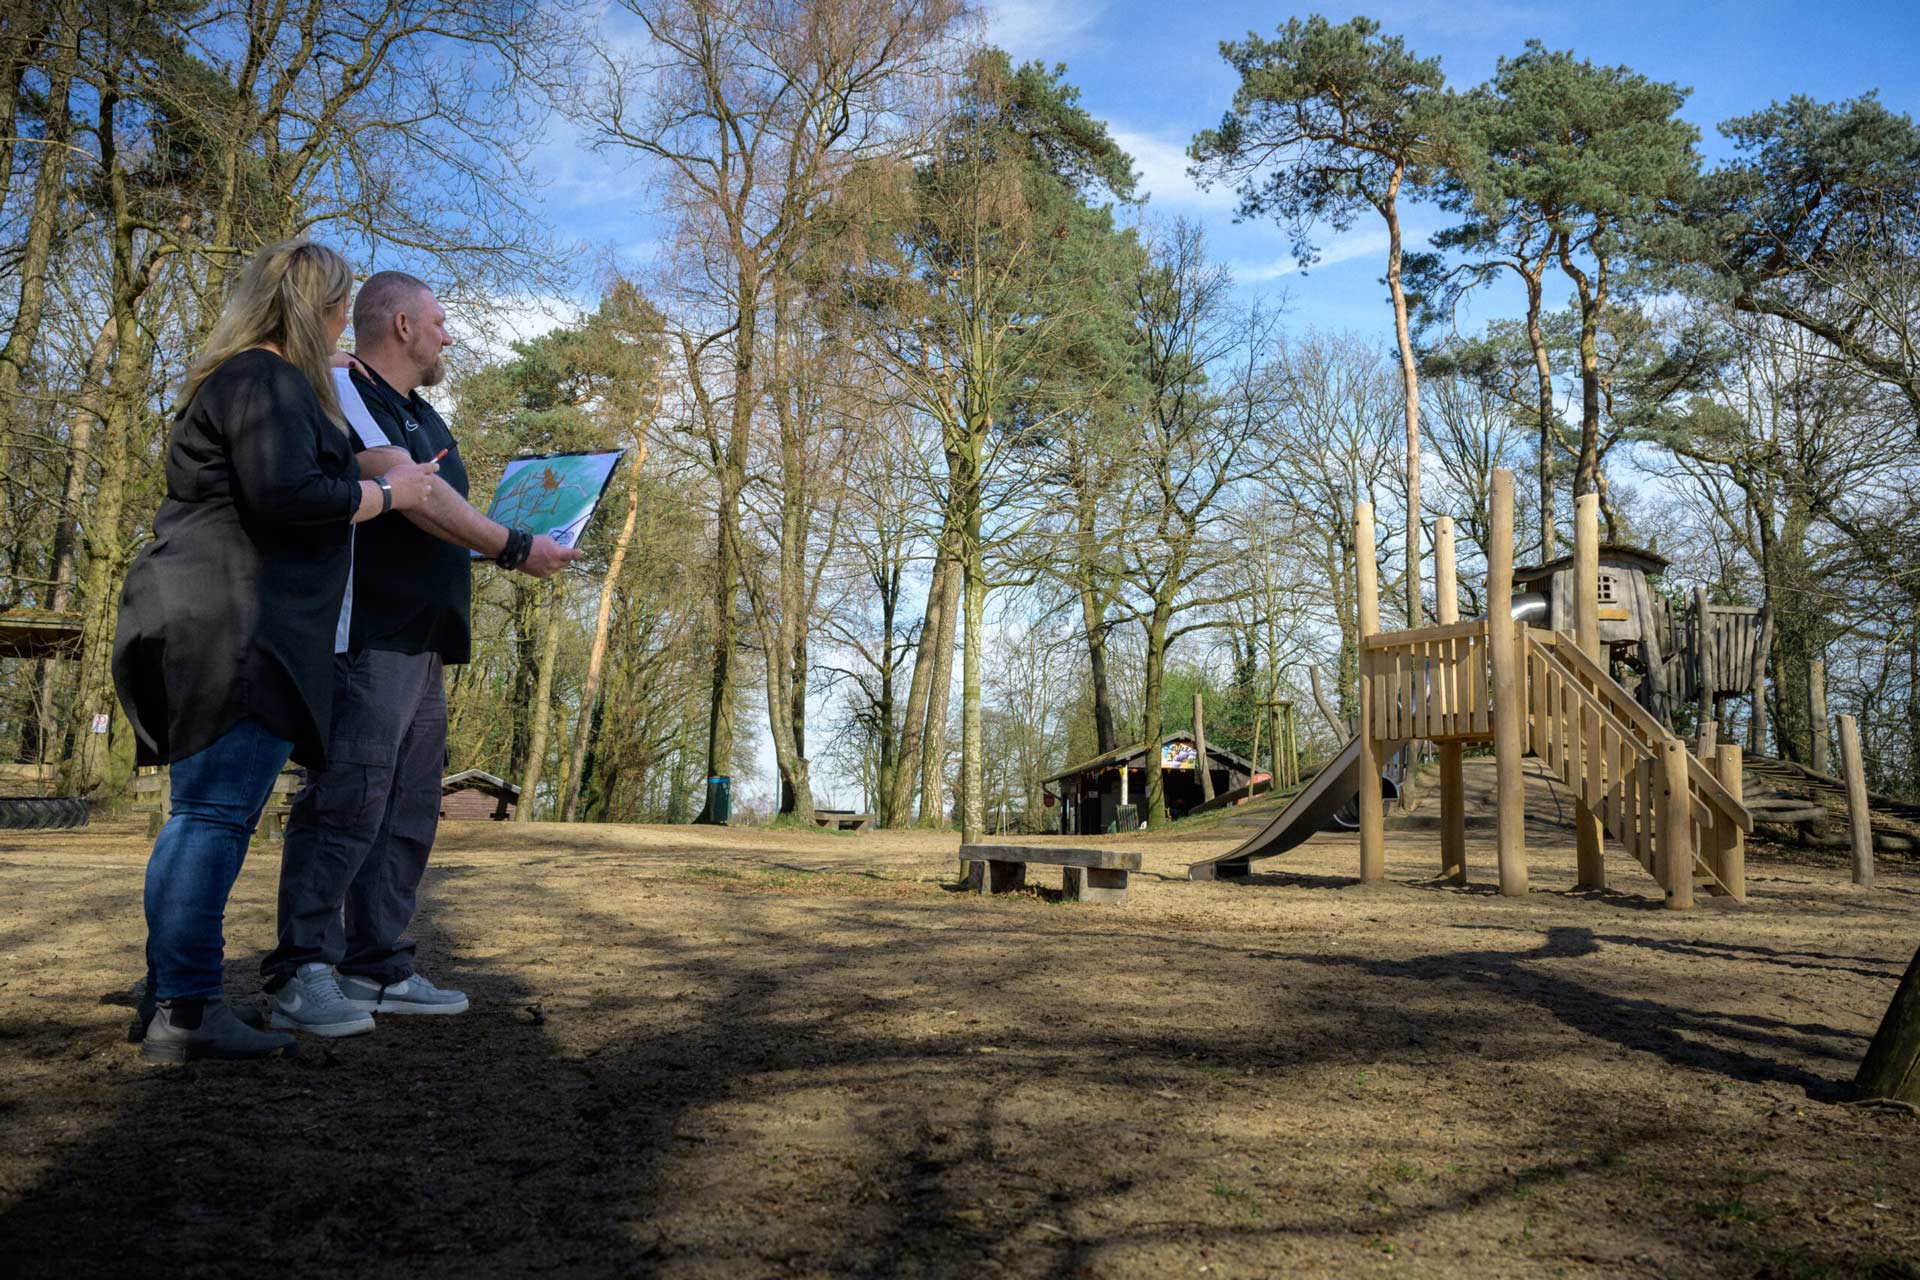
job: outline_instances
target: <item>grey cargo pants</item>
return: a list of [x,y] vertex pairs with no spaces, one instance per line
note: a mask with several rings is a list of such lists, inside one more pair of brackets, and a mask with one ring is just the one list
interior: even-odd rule
[[291,805],[283,849],[278,897],[278,944],[261,966],[268,990],[276,990],[303,964],[319,961],[384,984],[410,976],[415,943],[403,936],[415,913],[417,893],[437,831],[446,748],[447,712],[440,656],[368,650],[336,655],[328,770],[312,778]]

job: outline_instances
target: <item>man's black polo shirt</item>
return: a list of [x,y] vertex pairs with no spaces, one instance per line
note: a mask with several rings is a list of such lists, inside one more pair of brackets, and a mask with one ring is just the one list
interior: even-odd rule
[[[356,532],[349,648],[355,652],[370,649],[413,654],[437,652],[445,663],[466,663],[470,657],[470,556],[468,550],[428,534],[396,511],[361,524]],[[402,396],[371,368],[353,370],[352,381],[376,424],[386,432],[390,444],[405,448],[415,462],[428,462],[443,449],[438,477],[465,499],[470,484],[456,441],[438,412],[416,393]]]

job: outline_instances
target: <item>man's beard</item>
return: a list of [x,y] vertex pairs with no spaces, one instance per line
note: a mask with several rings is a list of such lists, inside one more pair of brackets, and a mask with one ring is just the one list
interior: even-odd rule
[[419,385],[423,387],[434,387],[444,381],[447,372],[444,357],[436,352],[421,375]]

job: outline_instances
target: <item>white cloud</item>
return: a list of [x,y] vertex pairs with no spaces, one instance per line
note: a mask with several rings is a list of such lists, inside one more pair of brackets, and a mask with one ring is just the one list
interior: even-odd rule
[[1140,188],[1152,197],[1151,206],[1158,208],[1230,211],[1237,203],[1231,187],[1218,184],[1208,190],[1202,190],[1187,174],[1188,159],[1184,140],[1174,141],[1163,136],[1114,127],[1110,131],[1114,140],[1132,157],[1140,178]]
[[448,328],[455,341],[486,358],[495,359],[508,355],[511,343],[535,338],[571,323],[579,317],[583,309],[579,299],[558,295],[499,296],[477,305],[456,306],[449,311]]
[[984,8],[988,41],[1007,51],[1015,60],[1040,59],[1050,63],[1084,47],[1084,39],[1102,10],[1098,0],[991,0]]

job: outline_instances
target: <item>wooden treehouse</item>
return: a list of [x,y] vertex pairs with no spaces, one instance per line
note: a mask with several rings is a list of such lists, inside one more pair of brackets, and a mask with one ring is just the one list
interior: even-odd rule
[[[1705,589],[1696,590],[1693,610],[1674,611],[1652,583],[1671,563],[1654,551],[1610,542],[1597,546],[1596,615],[1601,661],[1615,674],[1629,673],[1636,681],[1635,700],[1666,724],[1680,706],[1696,707],[1696,723],[1724,720],[1724,699],[1742,695],[1754,699],[1753,721],[1758,722],[1764,703],[1763,664],[1772,625],[1768,609],[1710,604]],[[1514,615],[1553,633],[1576,631],[1577,552],[1544,564],[1515,568],[1514,581],[1524,603]]]
[[[1440,749],[1442,872],[1458,882],[1465,879],[1464,801],[1459,757],[1465,743],[1493,743],[1497,764],[1497,860],[1501,892],[1519,895],[1527,890],[1522,757],[1534,755],[1575,799],[1578,882],[1584,888],[1604,888],[1603,839],[1610,838],[1663,886],[1669,908],[1690,909],[1698,890],[1745,901],[1744,838],[1753,821],[1741,800],[1741,748],[1728,743],[1702,761],[1610,672],[1609,646],[1631,644],[1626,631],[1656,620],[1653,609],[1639,610],[1650,555],[1616,548],[1613,601],[1605,600],[1595,497],[1578,499],[1574,556],[1533,572],[1534,593],[1514,598],[1512,475],[1495,472],[1487,583],[1490,617],[1459,622],[1451,521],[1441,520],[1436,549],[1440,626],[1381,633],[1372,508],[1363,504],[1356,513],[1359,579],[1360,685],[1360,778],[1377,777],[1388,757],[1406,742],[1433,741]],[[1384,878],[1383,800],[1377,786],[1359,787],[1361,878]]]

